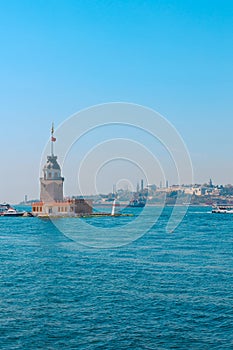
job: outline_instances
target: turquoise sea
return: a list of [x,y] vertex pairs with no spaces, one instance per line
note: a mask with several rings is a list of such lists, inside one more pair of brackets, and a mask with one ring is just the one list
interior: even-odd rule
[[[117,248],[97,249],[81,245],[62,234],[50,221],[33,218],[0,218],[0,349],[52,349],[56,350],[83,349],[87,350],[156,349],[233,349],[233,215],[211,214],[209,207],[190,207],[182,222],[171,235],[164,230],[172,208],[165,208],[157,223],[151,227],[149,231],[135,241]],[[110,236],[114,218],[88,218],[89,230],[100,223],[107,228]],[[82,230],[81,219],[61,219],[65,228],[75,221],[76,230]],[[127,236],[127,220],[134,220],[130,217],[118,218],[117,225],[125,225],[125,232]],[[139,213],[139,209],[131,209],[131,212]]]

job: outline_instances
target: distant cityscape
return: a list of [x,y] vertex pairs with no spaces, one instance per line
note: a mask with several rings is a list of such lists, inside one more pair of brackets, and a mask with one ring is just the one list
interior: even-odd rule
[[[201,184],[189,184],[176,185],[176,184],[169,186],[168,181],[166,181],[166,185],[163,187],[161,182],[159,186],[152,184],[144,186],[143,180],[137,184],[135,192],[128,189],[116,189],[115,184],[113,187],[113,191],[106,194],[85,195],[85,198],[93,199],[93,204],[101,205],[102,204],[111,204],[115,198],[116,200],[123,205],[134,201],[142,202],[146,202],[147,205],[159,205],[163,203],[166,205],[181,204],[185,204],[189,203],[192,205],[215,205],[224,204],[233,205],[233,185],[229,184],[225,185],[215,185],[211,179],[207,183]],[[24,200],[19,205],[31,205],[32,202],[36,202],[40,200],[28,200],[28,196],[26,194]],[[72,196],[71,199],[80,198],[82,196]]]

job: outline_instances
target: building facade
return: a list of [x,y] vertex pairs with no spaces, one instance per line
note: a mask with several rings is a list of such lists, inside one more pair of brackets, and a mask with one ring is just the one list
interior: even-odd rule
[[62,201],[43,202],[39,202],[33,203],[32,210],[33,215],[41,217],[45,217],[49,216],[56,217],[69,217],[80,216],[90,214],[92,213],[92,202],[91,200],[81,199],[69,199],[71,200]]

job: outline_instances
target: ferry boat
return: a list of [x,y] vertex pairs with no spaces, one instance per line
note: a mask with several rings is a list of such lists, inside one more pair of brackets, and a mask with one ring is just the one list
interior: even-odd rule
[[233,214],[233,206],[219,205],[215,206],[213,206],[212,211],[212,213]]

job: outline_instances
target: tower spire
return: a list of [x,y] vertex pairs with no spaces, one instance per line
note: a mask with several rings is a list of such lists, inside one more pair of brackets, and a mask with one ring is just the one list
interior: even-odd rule
[[54,123],[52,123],[51,132],[51,156],[53,157],[54,156],[53,145],[53,144],[56,140],[56,138],[54,136]]

